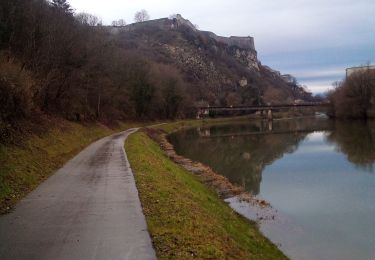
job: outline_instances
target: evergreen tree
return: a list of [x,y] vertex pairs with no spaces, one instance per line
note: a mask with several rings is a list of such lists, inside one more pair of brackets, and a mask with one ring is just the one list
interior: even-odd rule
[[68,0],[52,0],[52,6],[58,9],[62,10],[66,13],[72,14],[73,12],[73,10],[70,5],[67,1]]

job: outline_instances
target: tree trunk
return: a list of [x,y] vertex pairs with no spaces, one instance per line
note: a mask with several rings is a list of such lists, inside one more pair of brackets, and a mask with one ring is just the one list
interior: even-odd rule
[[98,96],[97,109],[97,117],[99,120],[100,116],[100,111],[101,99],[101,95],[99,92]]

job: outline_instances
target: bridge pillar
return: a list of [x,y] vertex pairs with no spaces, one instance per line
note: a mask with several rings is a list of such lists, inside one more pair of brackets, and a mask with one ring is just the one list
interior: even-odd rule
[[273,121],[271,120],[269,121],[268,122],[268,131],[271,132],[273,131]]
[[269,109],[267,113],[267,116],[268,120],[271,120],[269,121],[273,120],[273,113],[271,109]]
[[264,119],[264,110],[260,110],[260,114],[262,119]]
[[200,109],[197,111],[196,118],[197,119],[201,119],[201,115],[202,113]]

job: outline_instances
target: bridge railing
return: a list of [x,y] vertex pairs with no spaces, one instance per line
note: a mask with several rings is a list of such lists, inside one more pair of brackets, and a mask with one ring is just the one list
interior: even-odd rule
[[305,102],[307,103],[303,103],[283,104],[272,104],[268,105],[252,106],[213,106],[197,107],[197,109],[204,110],[256,110],[264,110],[271,109],[286,108],[307,107],[326,107],[330,105],[330,103],[328,102]]

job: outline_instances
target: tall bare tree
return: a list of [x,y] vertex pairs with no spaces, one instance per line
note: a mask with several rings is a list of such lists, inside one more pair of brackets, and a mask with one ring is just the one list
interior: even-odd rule
[[336,84],[336,87],[334,91],[330,93],[329,97],[333,106],[334,111],[334,115],[338,117],[361,118],[365,118],[369,117],[369,111],[374,109],[375,105],[375,71],[371,70],[371,67],[369,65],[361,67],[364,68],[355,72],[347,78],[344,82],[340,84]]
[[150,16],[146,10],[144,9],[142,10],[141,10],[137,12],[136,13],[134,19],[134,21],[138,23],[138,22],[142,22],[150,20]]
[[82,12],[77,14],[76,13],[75,17],[80,23],[91,26],[98,26],[102,24],[102,20],[98,17],[94,15],[87,13]]
[[126,26],[126,21],[124,19],[121,19],[117,20],[111,22],[112,26]]

